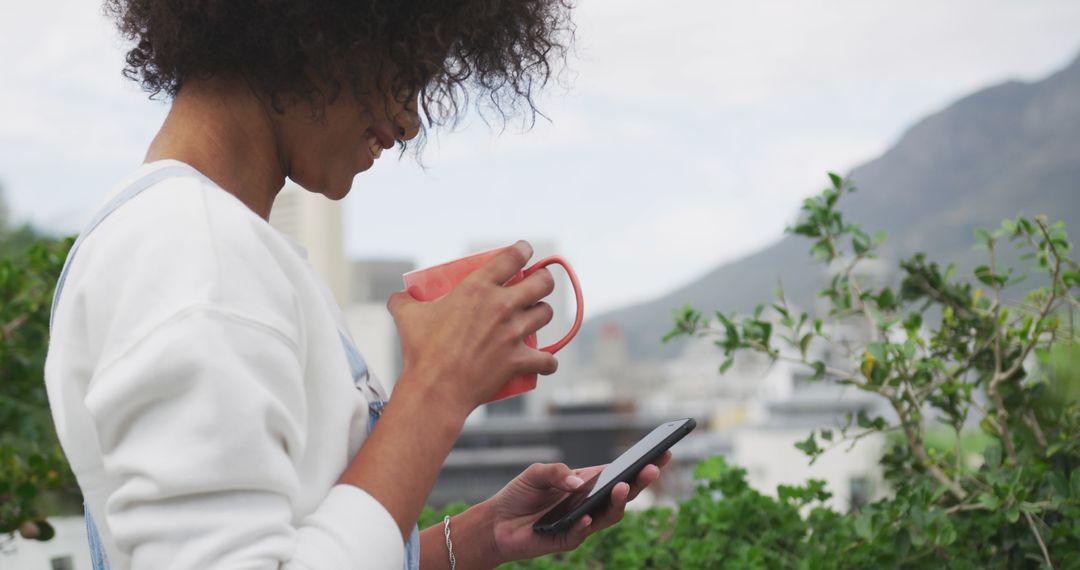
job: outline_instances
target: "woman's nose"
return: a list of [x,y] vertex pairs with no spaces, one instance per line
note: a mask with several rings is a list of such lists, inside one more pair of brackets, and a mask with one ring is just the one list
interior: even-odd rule
[[418,114],[414,108],[410,106],[400,111],[394,118],[394,122],[399,139],[406,141],[415,138],[419,132],[420,122]]

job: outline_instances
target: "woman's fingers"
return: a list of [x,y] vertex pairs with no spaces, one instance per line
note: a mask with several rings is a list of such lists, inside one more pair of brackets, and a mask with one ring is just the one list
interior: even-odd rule
[[600,473],[603,469],[607,467],[607,463],[603,465],[598,465],[581,468],[576,469],[575,472],[578,476],[587,481],[596,475]]
[[536,333],[539,329],[551,322],[554,315],[552,307],[546,303],[540,302],[524,310],[521,319],[522,326],[521,330],[523,338],[528,335]]
[[527,241],[519,241],[504,249],[489,261],[475,271],[470,277],[474,276],[484,282],[501,286],[521,271],[533,254],[533,249]]
[[545,267],[537,270],[519,282],[508,286],[514,297],[514,303],[523,306],[531,306],[549,295],[554,291],[555,283],[552,273]]
[[619,521],[624,516],[626,505],[629,501],[630,487],[627,483],[623,482],[616,485],[612,491],[607,505],[602,509],[593,513],[594,518],[590,527],[590,532],[596,532],[609,527]]
[[417,302],[410,294],[405,291],[398,291],[390,296],[387,303],[388,310],[392,316],[396,316],[402,309],[404,307]]
[[663,468],[672,458],[672,454],[670,450],[666,450],[657,460],[651,463],[659,468]]
[[563,463],[533,463],[519,476],[524,483],[531,487],[539,489],[545,489],[553,487],[566,491],[574,491],[581,483],[581,479],[567,466]]
[[649,485],[656,481],[659,477],[660,468],[653,464],[645,466],[639,473],[630,489],[628,500],[632,500],[637,497],[640,492]]
[[[521,272],[533,254],[532,246],[524,241],[520,241],[506,248],[474,272],[475,277],[485,283],[502,286]],[[512,296],[512,303],[519,307],[530,307],[553,292],[555,285],[554,278],[549,269],[545,267],[536,270],[522,280],[507,287]]]
[[570,530],[560,536],[561,540],[559,546],[559,550],[568,551],[578,548],[581,544],[593,531],[593,518],[589,515],[585,515],[573,524]]
[[639,493],[658,479],[660,475],[660,469],[671,460],[671,451],[666,451],[653,463],[648,465],[640,471],[631,487],[628,501],[637,497]]
[[558,367],[558,361],[554,355],[528,347],[522,344],[513,358],[514,359],[512,371],[514,376],[526,374],[550,375],[557,371]]

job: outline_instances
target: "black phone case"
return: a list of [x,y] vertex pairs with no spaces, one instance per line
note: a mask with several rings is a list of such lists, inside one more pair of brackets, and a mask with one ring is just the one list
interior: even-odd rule
[[580,518],[608,500],[612,489],[620,482],[630,483],[645,466],[653,462],[665,451],[675,444],[696,427],[696,421],[691,417],[686,423],[667,437],[659,444],[621,473],[592,496],[563,518],[549,525],[534,525],[534,531],[543,534],[553,534],[561,532],[567,529]]

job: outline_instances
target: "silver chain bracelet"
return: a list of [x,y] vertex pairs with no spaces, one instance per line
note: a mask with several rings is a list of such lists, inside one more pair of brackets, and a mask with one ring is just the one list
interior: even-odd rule
[[447,514],[444,518],[444,532],[449,558],[450,570],[456,570],[456,561],[453,549],[453,544],[451,538],[450,521],[451,517]]

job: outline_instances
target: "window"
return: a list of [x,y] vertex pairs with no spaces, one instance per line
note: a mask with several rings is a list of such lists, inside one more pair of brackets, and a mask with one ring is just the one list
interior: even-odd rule
[[871,485],[869,479],[863,476],[849,478],[849,509],[853,512],[857,512],[870,501]]
[[74,564],[71,556],[64,556],[60,557],[50,558],[51,570],[74,570]]

